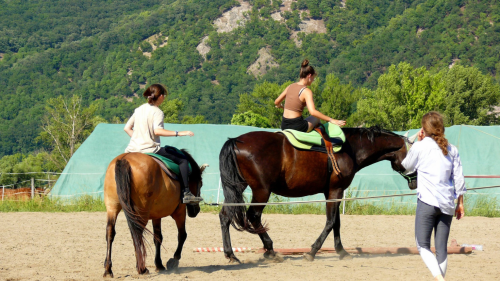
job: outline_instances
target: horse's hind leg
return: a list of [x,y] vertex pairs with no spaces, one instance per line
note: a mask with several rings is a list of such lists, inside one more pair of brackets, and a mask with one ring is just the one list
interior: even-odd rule
[[116,233],[115,229],[116,219],[121,209],[121,207],[118,203],[112,210],[107,210],[107,222],[106,233],[107,249],[106,258],[104,262],[105,271],[103,277],[107,277],[109,276],[113,278],[112,265],[111,256],[112,248],[112,244]]
[[186,207],[183,205],[179,205],[175,212],[171,216],[175,221],[177,226],[178,232],[178,246],[174,254],[174,257],[170,259],[167,263],[167,269],[172,270],[178,268],[179,262],[181,258],[181,254],[184,243],[187,238],[187,235],[185,227],[186,215]]
[[239,259],[235,256],[233,251],[232,248],[230,234],[229,227],[230,229],[231,218],[227,215],[226,214],[223,207],[219,214],[220,221],[221,225],[222,235],[223,244],[225,257],[229,259],[229,263],[241,263]]
[[161,217],[160,219],[156,219],[152,220],[154,232],[155,255],[155,262],[156,270],[157,272],[165,270],[165,268],[162,264],[161,253],[161,246],[163,238],[161,230]]

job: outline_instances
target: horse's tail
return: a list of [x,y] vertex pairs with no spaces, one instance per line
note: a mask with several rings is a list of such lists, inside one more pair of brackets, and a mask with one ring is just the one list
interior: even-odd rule
[[[229,138],[223,146],[219,156],[219,162],[221,181],[225,198],[224,203],[244,203],[243,197],[243,193],[247,185],[245,181],[241,176],[238,170],[238,166],[235,151],[237,142],[242,142],[234,138]],[[266,232],[268,230],[263,224],[256,228],[251,224],[246,215],[246,206],[223,206],[221,212],[231,219],[231,224],[237,231],[246,231],[255,234]]]
[[116,161],[115,168],[115,179],[119,201],[124,211],[131,234],[135,250],[137,262],[137,269],[139,274],[143,273],[146,267],[145,262],[147,254],[145,244],[145,240],[143,235],[147,222],[142,219],[136,210],[131,195],[131,168],[129,162],[125,159],[120,159]]

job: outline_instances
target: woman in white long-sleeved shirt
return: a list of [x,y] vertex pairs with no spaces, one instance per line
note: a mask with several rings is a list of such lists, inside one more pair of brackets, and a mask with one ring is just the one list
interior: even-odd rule
[[[415,234],[417,246],[423,260],[436,280],[444,280],[447,267],[447,242],[454,213],[457,219],[464,217],[463,196],[466,191],[458,149],[449,143],[444,135],[443,117],[438,112],[429,112],[422,117],[422,128],[418,135],[419,141],[412,146],[402,164],[408,171],[418,170],[417,183],[417,194],[418,198],[415,225]],[[436,257],[430,250],[430,240],[433,229],[435,233],[435,239]],[[456,208],[454,202],[456,198],[458,202]]]

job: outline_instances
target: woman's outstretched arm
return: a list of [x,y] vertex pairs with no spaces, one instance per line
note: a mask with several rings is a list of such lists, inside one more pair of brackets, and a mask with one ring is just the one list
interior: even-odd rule
[[178,131],[176,135],[176,131],[174,131],[166,130],[161,128],[157,128],[154,130],[154,134],[158,136],[166,137],[185,136],[194,136],[194,133],[190,131]]
[[309,113],[313,116],[319,119],[335,124],[339,126],[343,126],[345,125],[345,121],[341,120],[336,120],[321,113],[320,111],[316,110],[314,102],[313,97],[312,91],[310,89],[306,88],[303,92],[302,94],[304,97]]

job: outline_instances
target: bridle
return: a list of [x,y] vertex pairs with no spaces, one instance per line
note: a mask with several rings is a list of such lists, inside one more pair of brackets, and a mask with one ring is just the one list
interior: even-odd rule
[[[417,177],[417,171],[415,170],[410,171],[406,170],[403,172],[398,171],[399,174],[405,178],[409,182],[416,179]],[[410,150],[413,144],[407,137],[403,136],[404,141],[407,152]]]

